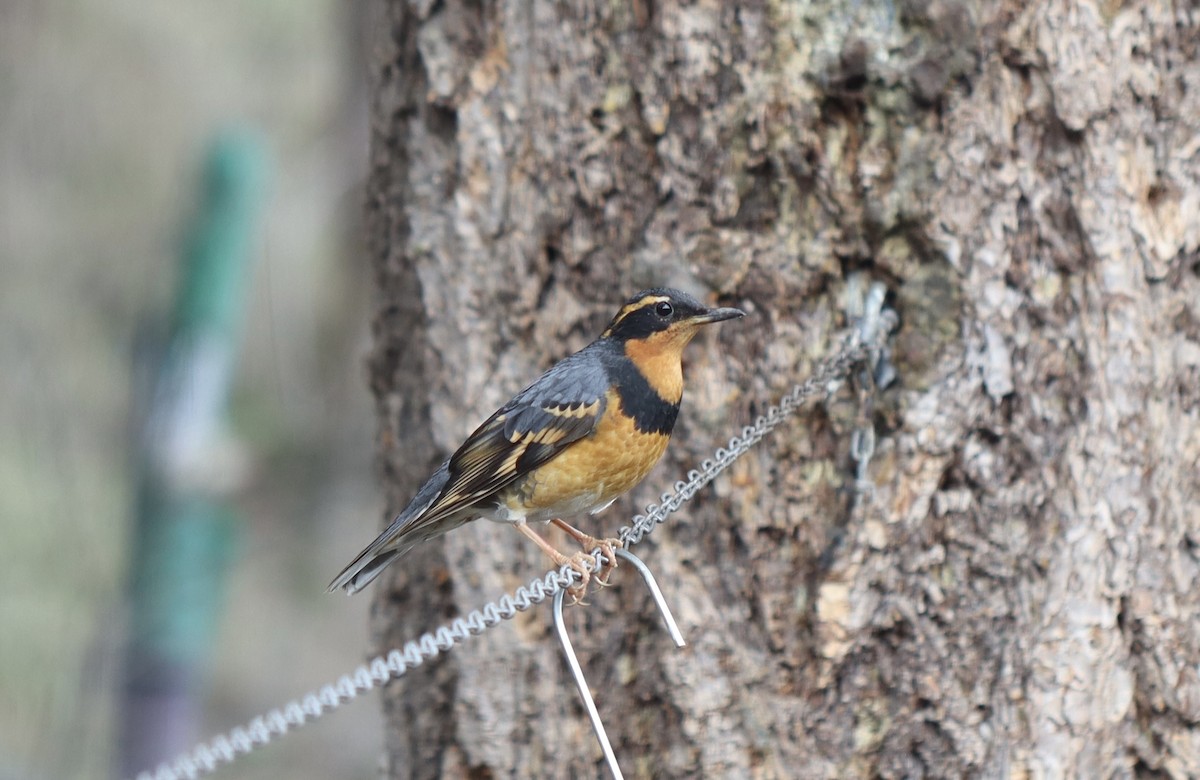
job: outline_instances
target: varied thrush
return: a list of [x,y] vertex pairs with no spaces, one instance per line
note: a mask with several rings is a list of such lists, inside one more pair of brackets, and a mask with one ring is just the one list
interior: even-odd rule
[[[630,298],[595,342],[559,362],[489,417],[431,476],[397,518],[332,581],[329,588],[355,593],[379,575],[383,568],[419,544],[480,517],[512,524],[548,554],[557,567],[569,562],[583,576],[579,589],[586,589],[590,574],[583,563],[598,545],[605,553],[608,568],[616,562],[611,550],[617,539],[597,540],[563,522],[562,517],[599,512],[640,482],[663,455],[677,418],[683,390],[681,352],[702,325],[745,316],[736,308],[708,308],[686,293],[674,289],[656,288],[643,291]],[[532,522],[555,523],[585,547],[583,551],[567,557],[527,526]]]

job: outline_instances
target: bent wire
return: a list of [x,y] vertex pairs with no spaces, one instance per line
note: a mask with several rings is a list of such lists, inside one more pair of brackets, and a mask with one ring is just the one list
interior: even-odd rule
[[[553,620],[567,664],[571,671],[614,780],[624,780],[615,755],[566,629],[563,611],[565,590],[560,590],[555,596],[553,602]],[[683,648],[686,643],[650,569],[639,557],[622,548],[615,550],[617,556],[631,563],[641,576],[653,599],[676,648]]]

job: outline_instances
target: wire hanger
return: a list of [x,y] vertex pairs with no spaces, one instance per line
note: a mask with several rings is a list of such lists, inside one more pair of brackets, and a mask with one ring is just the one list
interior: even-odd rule
[[[567,664],[571,671],[614,780],[623,780],[623,775],[619,766],[566,629],[563,613],[565,588],[556,593],[553,602],[553,618]],[[657,607],[667,630],[676,648],[683,648],[686,643],[667,605],[660,589],[650,569],[640,558],[623,548],[617,548],[615,554],[631,563],[641,576]]]

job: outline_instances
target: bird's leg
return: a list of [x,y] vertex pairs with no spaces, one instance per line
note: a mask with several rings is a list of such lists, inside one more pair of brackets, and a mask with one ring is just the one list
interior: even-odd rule
[[614,537],[598,539],[575,528],[559,518],[554,518],[550,522],[560,528],[579,543],[585,551],[589,552],[598,547],[605,557],[605,562],[597,574],[597,582],[602,586],[607,586],[611,572],[618,566],[614,549],[622,547],[621,539]]
[[592,574],[583,561],[592,560],[589,553],[581,551],[571,556],[564,555],[534,531],[524,522],[515,523],[518,530],[540,547],[554,562],[557,567],[567,564],[580,574],[581,580],[579,584],[566,590],[573,600],[573,604],[581,604]]

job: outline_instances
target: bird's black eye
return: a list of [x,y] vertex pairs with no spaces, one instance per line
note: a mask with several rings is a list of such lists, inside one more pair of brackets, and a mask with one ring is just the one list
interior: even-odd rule
[[663,301],[656,304],[655,311],[658,316],[664,319],[669,318],[673,313],[673,307],[669,302]]

